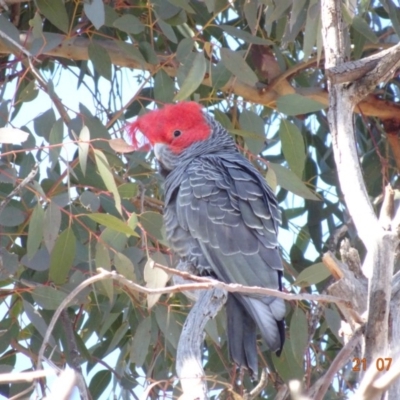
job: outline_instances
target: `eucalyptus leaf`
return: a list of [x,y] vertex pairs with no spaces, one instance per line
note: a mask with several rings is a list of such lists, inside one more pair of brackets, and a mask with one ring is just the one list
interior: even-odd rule
[[277,110],[289,116],[294,116],[302,114],[312,113],[326,108],[327,106],[314,100],[298,94],[290,94],[279,97],[277,101]]
[[251,86],[255,86],[258,81],[258,78],[254,72],[246,62],[243,58],[240,53],[233,51],[227,48],[221,48],[221,55],[222,61],[227,69],[241,81]]
[[42,14],[55,26],[65,33],[68,33],[69,27],[69,19],[63,0],[35,0],[35,3]]

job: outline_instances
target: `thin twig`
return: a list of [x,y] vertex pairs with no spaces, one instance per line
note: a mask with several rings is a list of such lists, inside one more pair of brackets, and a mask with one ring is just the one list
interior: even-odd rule
[[32,170],[20,183],[10,194],[6,196],[2,202],[0,204],[0,213],[1,213],[14,196],[20,192],[25,186],[33,180],[36,175],[38,171],[39,165],[40,164],[36,163],[33,168]]
[[[328,295],[292,294],[281,292],[276,290],[259,287],[250,287],[237,284],[228,284],[211,279],[206,282],[178,285],[162,288],[151,289],[132,282],[122,275],[118,274],[114,271],[109,272],[99,267],[98,274],[84,281],[78,286],[64,299],[55,312],[50,322],[42,343],[38,356],[37,369],[41,368],[44,352],[51,334],[58,319],[62,311],[84,288],[104,279],[112,279],[118,281],[122,287],[126,287],[134,291],[147,294],[162,294],[182,292],[188,290],[202,290],[206,289],[217,288],[236,293],[257,294],[273,296],[285,299],[285,300],[316,301],[341,304],[347,307],[351,308],[351,304],[347,301]],[[186,278],[193,279],[197,279],[198,277],[183,273]],[[175,270],[171,269],[172,274]]]
[[316,383],[309,389],[308,394],[312,399],[316,400],[320,400],[324,399],[324,397],[329,387],[332,383],[333,379],[336,374],[343,366],[348,360],[357,345],[361,339],[366,327],[362,326],[355,331],[352,337],[344,347],[340,351],[336,356],[328,369],[322,377],[318,379]]

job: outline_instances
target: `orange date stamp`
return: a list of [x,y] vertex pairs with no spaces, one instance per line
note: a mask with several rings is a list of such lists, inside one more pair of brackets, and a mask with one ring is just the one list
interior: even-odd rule
[[[375,364],[377,370],[380,371],[389,371],[392,362],[392,358],[391,357],[387,357],[385,358],[377,358]],[[366,371],[367,369],[367,362],[366,358],[359,358],[355,357],[352,361],[353,362],[352,371],[357,372]]]

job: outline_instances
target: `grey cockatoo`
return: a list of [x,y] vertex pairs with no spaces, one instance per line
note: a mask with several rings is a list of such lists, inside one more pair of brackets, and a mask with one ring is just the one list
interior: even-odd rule
[[[278,248],[277,233],[280,214],[275,196],[258,170],[244,157],[239,153],[233,140],[226,130],[195,102],[182,102],[177,104],[169,105],[140,117],[127,127],[134,142],[138,130],[145,136],[153,147],[162,174],[165,178],[165,198],[164,221],[168,240],[173,251],[185,262],[191,263],[201,275],[209,275],[224,282],[282,290],[282,263]],[[257,326],[270,350],[280,354],[285,338],[284,325],[285,305],[283,300],[277,297],[229,293],[226,306],[227,318],[227,331],[230,356],[239,367],[246,367],[252,376],[256,376],[258,369],[256,338]]]

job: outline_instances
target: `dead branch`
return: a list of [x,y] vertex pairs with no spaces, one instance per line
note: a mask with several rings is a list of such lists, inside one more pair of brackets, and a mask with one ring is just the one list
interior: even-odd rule
[[[377,83],[388,80],[395,72],[400,62],[400,46],[394,46],[391,51],[385,50],[380,60],[367,72],[363,70],[364,75],[350,84],[328,82],[330,107],[328,113],[328,119],[332,135],[333,149],[340,183],[347,207],[351,215],[360,238],[368,250],[367,259],[363,266],[363,273],[369,279],[368,294],[368,317],[365,336],[365,357],[369,366],[376,357],[385,357],[388,353],[388,322],[395,249],[398,245],[397,235],[383,230],[380,225],[368,196],[359,162],[353,126],[353,111],[361,99],[374,89]],[[345,63],[345,42],[344,25],[342,17],[342,4],[340,0],[323,0],[321,4],[322,9],[322,30],[325,53],[325,69],[341,68]]]
[[227,298],[227,291],[215,288],[214,289],[200,293],[199,297],[187,317],[180,336],[177,349],[176,370],[182,386],[183,394],[179,399],[191,400],[195,399],[204,400],[208,399],[208,394],[204,371],[202,364],[202,344],[204,340],[204,330],[207,322],[216,316],[225,303]]

